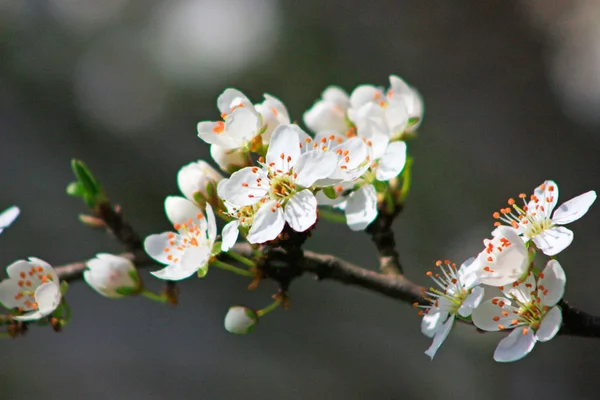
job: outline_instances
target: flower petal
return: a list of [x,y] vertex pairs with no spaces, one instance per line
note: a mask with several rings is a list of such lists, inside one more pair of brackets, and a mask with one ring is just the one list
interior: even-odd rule
[[175,264],[169,265],[162,269],[157,271],[151,271],[150,273],[154,276],[159,279],[164,280],[176,281],[185,279],[189,277],[194,274],[195,270],[184,270],[181,266],[181,262]]
[[205,212],[205,216],[207,223],[207,235],[210,242],[214,242],[216,238],[217,233],[217,229],[215,217],[213,210],[211,205],[207,203],[206,206]]
[[15,320],[28,321],[36,320],[44,317],[52,313],[58,306],[61,299],[60,286],[55,282],[51,282],[40,285],[35,292],[35,299],[38,305],[38,310],[31,313],[13,317]]
[[483,287],[477,286],[472,289],[472,291],[463,302],[457,313],[463,317],[467,317],[471,315],[474,309],[478,307],[482,300],[485,292]]
[[562,322],[562,313],[560,307],[556,306],[552,307],[544,317],[536,333],[536,339],[542,342],[549,341],[557,334],[560,329]]
[[6,268],[7,274],[10,278],[15,279],[19,279],[20,274],[23,273],[27,274],[31,271],[31,266],[29,262],[24,260],[17,260],[11,264]]
[[553,256],[559,253],[570,245],[573,240],[573,232],[567,228],[560,226],[556,226],[545,230],[532,238],[533,241],[538,248],[545,254],[549,256]]
[[221,113],[229,114],[232,108],[236,106],[243,105],[247,105],[251,104],[250,100],[240,91],[236,89],[231,88],[227,88],[219,96],[217,100],[217,107]]
[[386,181],[398,176],[403,169],[406,163],[407,153],[407,147],[405,142],[397,141],[398,142],[393,142],[388,145],[383,155],[379,161],[376,172],[376,179],[380,181]]
[[239,221],[235,220],[230,222],[223,227],[222,234],[222,243],[221,248],[223,252],[229,251],[235,244],[237,240],[239,233]]
[[297,174],[295,181],[299,186],[307,188],[314,184],[317,180],[329,177],[337,168],[338,157],[333,152],[324,152],[320,150],[315,150],[311,151],[307,151],[300,156],[295,167]]
[[534,195],[537,199],[537,201],[531,200],[528,204],[528,211],[530,212],[536,210],[543,213],[546,217],[550,218],[552,211],[555,207],[558,201],[559,193],[558,186],[553,180],[547,180],[543,183],[534,190]]
[[437,351],[449,334],[453,325],[455,317],[451,316],[440,328],[435,334],[433,341],[431,345],[425,352],[426,356],[427,354],[432,360],[435,355]]
[[447,320],[449,314],[447,310],[443,310],[439,308],[431,308],[428,313],[424,315],[421,324],[421,332],[428,337],[432,338],[441,325]]
[[183,270],[188,271],[195,272],[199,269],[206,267],[208,263],[209,259],[211,255],[212,248],[204,246],[200,246],[198,247],[192,247],[185,249],[181,259],[181,266]]
[[494,360],[498,362],[510,362],[519,360],[528,354],[533,348],[536,341],[533,329],[529,328],[519,328],[514,329],[507,337],[500,341],[494,353]]
[[536,281],[533,274],[530,270],[524,280],[520,280],[516,281],[509,285],[504,286],[502,290],[505,296],[509,298],[513,298],[513,296],[519,301],[524,304],[527,304],[534,299],[535,295],[536,285]]
[[540,297],[542,305],[551,307],[558,303],[563,296],[566,283],[566,276],[563,269],[558,261],[554,260],[550,260],[542,272],[541,276],[538,280],[538,297]]
[[408,124],[409,117],[407,107],[404,102],[391,101],[385,109],[385,114],[388,125],[389,126],[391,135],[399,135],[404,132]]
[[13,308],[18,307],[22,305],[22,301],[20,301],[15,298],[23,289],[18,285],[18,281],[15,279],[6,279],[0,283],[0,302],[7,308]]
[[300,137],[296,128],[286,124],[278,126],[273,132],[268,150],[267,149],[266,160],[267,165],[271,165],[273,162],[273,169],[280,170],[284,172],[284,173],[288,171],[297,163],[301,153],[300,146]]
[[[511,326],[511,321],[515,316],[511,317],[510,313],[514,310],[509,299],[502,297],[496,297],[484,302],[474,309],[471,316],[474,324],[480,329],[487,331],[497,331],[502,330],[501,326],[505,328]],[[509,315],[505,316],[501,313],[504,311],[508,311]]]
[[492,240],[486,239],[484,242],[486,248],[481,252],[474,263],[480,268],[479,277],[481,283],[493,286],[504,286],[517,280],[526,272],[529,265],[528,260],[528,252],[522,239],[512,227],[500,226],[494,230]]
[[[252,140],[257,135],[259,128],[260,119],[254,110],[244,107],[235,109],[227,118],[225,122],[224,131],[221,135],[227,136],[232,143],[228,146],[222,146],[228,148],[234,148],[241,147],[246,143]],[[213,144],[222,145],[219,143],[210,143]]]
[[359,108],[365,104],[374,101],[377,97],[381,97],[382,93],[381,89],[376,87],[372,85],[358,85],[353,91],[350,96],[350,101],[351,107],[355,109]]
[[[176,237],[177,239],[179,235],[172,232],[164,232],[160,234],[154,234],[147,237],[144,242],[144,249],[148,255],[160,263],[165,264],[172,264],[172,261],[168,258],[170,254],[172,258],[180,258],[181,252],[174,246],[170,244]],[[164,250],[169,249],[169,252]]]
[[310,190],[306,189],[294,194],[285,206],[284,211],[285,219],[292,229],[298,232],[304,232],[316,223],[317,213],[317,200]]
[[19,215],[20,214],[20,210],[17,206],[12,206],[0,213],[0,233],[2,232],[4,228],[6,228],[11,225],[14,221]]
[[554,213],[552,218],[552,222],[558,225],[562,225],[570,223],[584,216],[595,201],[597,197],[596,192],[592,190],[569,200],[561,205]]
[[285,223],[284,214],[281,207],[276,207],[276,201],[270,201],[261,206],[255,215],[252,225],[247,238],[250,243],[263,243],[275,239],[280,234],[284,227]]
[[201,209],[194,203],[186,198],[178,196],[168,196],[165,200],[164,206],[167,217],[173,225],[185,223],[190,219],[196,220],[199,213],[202,213]]
[[347,223],[351,230],[356,231],[364,230],[378,215],[377,204],[377,197],[375,189],[371,184],[365,185],[356,191],[350,194],[345,208],[345,212]]
[[257,167],[246,167],[232,174],[226,184],[218,186],[219,195],[225,200],[236,206],[244,206],[256,204],[267,193],[269,180],[267,174],[261,169]]

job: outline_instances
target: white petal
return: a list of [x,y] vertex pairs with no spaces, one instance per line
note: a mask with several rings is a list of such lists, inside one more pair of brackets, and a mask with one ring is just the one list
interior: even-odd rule
[[[227,117],[225,124],[225,129],[222,135],[228,136],[233,143],[229,146],[222,146],[227,148],[241,147],[246,143],[252,140],[258,133],[260,119],[253,109],[252,110],[245,107],[237,109]],[[213,144],[221,145],[218,142]]]
[[393,142],[388,145],[383,155],[379,161],[376,172],[376,179],[380,181],[386,181],[398,176],[403,169],[406,163],[407,151],[406,143],[401,141]]
[[[501,330],[499,326],[500,324],[506,328],[511,326],[511,321],[515,317],[510,315],[513,311],[510,300],[502,297],[496,297],[484,302],[474,309],[471,315],[473,323],[480,329],[487,331],[497,331]],[[502,313],[504,311],[509,312],[509,316],[505,317]],[[499,306],[504,302],[504,308]]]
[[[533,348],[536,341],[534,333],[531,328],[525,328],[517,327],[507,337],[500,341],[494,353],[494,360],[498,362],[510,362],[519,360],[528,354]],[[524,333],[523,329],[527,329],[526,334]]]
[[61,300],[60,285],[56,282],[49,282],[41,285],[36,289],[35,294],[35,299],[38,304],[39,310],[38,311],[44,315],[48,315],[54,311],[58,306]]
[[11,225],[14,221],[19,215],[20,214],[20,210],[17,206],[12,206],[0,213],[0,233],[2,232],[4,228],[6,228]]
[[216,183],[223,179],[223,176],[211,166],[203,160],[198,160],[198,161],[190,163],[184,166],[178,171],[177,178],[178,187],[184,196],[190,201],[194,201],[194,195],[196,192],[200,192],[207,196],[206,189],[208,183],[212,182]]
[[204,213],[207,223],[207,235],[210,242],[212,243],[215,241],[217,233],[217,229],[215,217],[213,210],[211,205],[207,203],[206,206],[205,213]]
[[256,204],[267,193],[269,180],[267,174],[261,169],[257,167],[247,167],[233,173],[225,185],[219,187],[221,197],[236,206],[243,206]]
[[165,200],[164,206],[167,217],[173,225],[185,223],[190,219],[196,220],[197,215],[202,212],[200,208],[197,205],[186,198],[178,196],[168,196]]
[[246,307],[240,306],[234,306],[229,309],[224,321],[224,327],[228,332],[236,334],[247,334],[254,328],[258,321],[258,317],[254,311]]
[[237,240],[239,233],[239,221],[235,220],[225,225],[222,231],[222,243],[221,247],[222,251],[226,252],[234,246]]
[[554,224],[563,225],[574,221],[582,217],[589,209],[596,199],[596,192],[592,190],[576,197],[562,204],[553,214],[552,221]]
[[558,261],[554,260],[550,260],[542,272],[543,277],[538,279],[538,295],[541,299],[542,305],[551,307],[558,303],[563,296],[566,283],[566,276],[563,269]]
[[176,281],[185,279],[191,276],[195,273],[195,270],[184,270],[181,266],[181,263],[169,265],[161,270],[155,271],[151,271],[150,273],[157,278],[163,280],[167,280]]
[[238,149],[226,149],[217,145],[211,145],[210,149],[210,153],[212,158],[219,166],[223,171],[230,173],[238,169],[252,165],[248,158],[244,152]]
[[299,186],[307,188],[309,187],[319,179],[323,179],[328,177],[336,170],[338,158],[333,152],[325,152],[318,150],[314,150],[312,151],[308,151],[301,155],[295,167],[297,174],[295,181]]
[[181,262],[181,266],[183,270],[192,272],[192,274],[199,269],[206,267],[210,257],[212,249],[209,247],[202,246],[200,247],[193,247],[187,248],[184,252],[182,256]]
[[280,125],[274,130],[266,156],[266,163],[269,165],[274,162],[273,168],[285,172],[289,171],[297,163],[301,153],[300,146],[300,138],[296,129],[289,125]]
[[22,260],[17,260],[11,264],[6,268],[7,274],[9,277],[15,279],[19,279],[19,277],[22,272],[26,274],[30,271],[31,267],[31,265],[28,261]]
[[263,243],[275,239],[280,234],[284,227],[285,223],[284,214],[281,207],[276,207],[276,201],[270,201],[261,206],[257,213],[255,214],[251,229],[247,238],[250,243]]
[[[538,200],[538,204],[531,200],[528,204],[528,211],[530,212],[537,209],[539,213],[541,211],[546,217],[550,218],[552,211],[555,207],[558,201],[559,193],[557,184],[554,181],[548,180],[534,190],[534,194]],[[540,208],[543,207],[543,210]]]
[[0,283],[0,301],[5,307],[9,308],[13,308],[18,307],[22,305],[22,300],[16,300],[15,298],[22,289],[18,284],[18,280],[14,279],[6,279]]
[[503,293],[509,298],[513,298],[513,296],[522,303],[526,304],[535,298],[536,294],[536,281],[533,274],[530,270],[524,280],[520,280],[512,283],[512,284],[504,286],[502,289]]
[[540,250],[545,254],[549,256],[553,256],[559,253],[570,245],[573,240],[573,232],[565,227],[559,226],[555,226],[545,230],[532,238],[533,241]]
[[[144,249],[148,255],[160,263],[165,264],[170,264],[172,263],[167,257],[171,255],[176,258],[180,256],[180,251],[177,250],[175,246],[171,246],[170,243],[171,239],[168,237],[173,234],[175,238],[179,236],[171,232],[164,232],[160,234],[154,234],[147,237],[144,242]],[[164,251],[168,248],[169,252]]]
[[550,340],[557,334],[560,329],[562,322],[562,313],[560,307],[554,306],[556,307],[552,307],[544,317],[536,333],[536,337],[538,341],[544,342]]
[[221,113],[229,114],[232,108],[241,104],[245,105],[250,104],[250,100],[240,91],[236,89],[230,88],[226,88],[223,92],[217,99],[217,104],[218,108]]
[[349,96],[346,91],[339,87],[333,85],[328,87],[323,91],[322,96],[323,99],[332,102],[341,106],[348,107],[350,100]]
[[[513,282],[520,278],[528,270],[528,252],[523,241],[516,231],[509,227],[501,226],[493,231],[494,238],[490,240],[485,240],[486,249],[481,252],[474,263],[480,267],[479,278],[481,283],[493,286],[503,286]],[[496,250],[491,254],[488,253],[488,246]],[[501,247],[502,251],[497,250]],[[491,255],[492,261],[489,261]]]
[[377,204],[377,196],[374,186],[370,185],[365,185],[350,195],[346,205],[345,212],[347,223],[351,230],[356,231],[364,230],[378,215]]
[[405,102],[401,101],[391,101],[385,109],[386,119],[392,135],[398,135],[402,133],[407,128],[408,122],[409,117],[407,108]]
[[464,261],[461,265],[457,272],[458,278],[465,289],[470,289],[475,286],[479,284],[478,277],[478,266],[475,262],[476,258],[475,257],[471,257]]
[[351,107],[356,109],[362,106],[367,103],[375,100],[377,96],[382,96],[382,90],[372,85],[360,85],[354,89],[350,96]]
[[217,145],[225,149],[232,149],[240,146],[236,139],[227,134],[222,121],[217,122],[211,121],[202,121],[197,124],[198,137],[207,143],[213,145]]
[[432,338],[443,323],[447,320],[448,316],[448,311],[437,308],[431,308],[428,313],[424,315],[421,324],[421,332],[428,337]]
[[306,126],[312,131],[317,133],[325,131],[333,131],[339,134],[347,132],[348,126],[345,114],[346,110],[345,108],[329,101],[318,101],[308,110],[303,114],[303,120]]
[[285,206],[284,213],[285,219],[292,229],[298,232],[304,232],[316,223],[317,213],[317,200],[310,190],[306,189],[294,194]]
[[472,313],[474,309],[478,307],[482,300],[485,292],[483,287],[479,286],[473,288],[472,291],[463,302],[461,306],[457,313],[463,317],[468,317]]
[[435,334],[433,341],[429,349],[425,351],[425,354],[429,356],[432,360],[435,355],[437,351],[449,334],[453,325],[455,317],[451,316],[440,328]]

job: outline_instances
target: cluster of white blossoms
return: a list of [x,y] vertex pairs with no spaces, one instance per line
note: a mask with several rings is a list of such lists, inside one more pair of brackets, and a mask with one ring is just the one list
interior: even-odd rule
[[[449,333],[456,318],[471,322],[480,329],[487,331],[498,331],[511,330],[510,334],[499,343],[494,353],[494,360],[501,362],[516,361],[527,355],[538,341],[548,341],[558,333],[562,323],[562,315],[559,303],[563,296],[566,282],[565,272],[554,256],[569,246],[573,239],[573,232],[561,226],[574,221],[583,216],[596,199],[596,192],[589,191],[564,203],[552,213],[558,201],[558,187],[555,182],[549,180],[537,187],[531,196],[520,194],[523,204],[519,206],[514,199],[509,199],[508,206],[493,214],[497,227],[492,233],[492,239],[484,239],[484,249],[474,258],[468,260],[459,269],[449,261],[437,261],[441,273],[427,273],[438,287],[426,291],[424,304],[415,303],[423,316],[422,332],[429,337],[433,337],[433,343],[426,353],[432,358]],[[552,257],[541,271],[535,267],[536,248],[547,256]],[[502,294],[483,302],[485,285],[499,289]]]
[[[146,253],[164,267],[150,273],[161,280],[178,281],[196,275],[202,279],[213,266],[254,279],[252,285],[260,280],[259,264],[262,254],[250,259],[234,251],[236,242],[243,240],[253,245],[284,246],[292,231],[307,236],[320,216],[337,220],[342,217],[352,231],[365,230],[380,214],[393,220],[402,205],[411,183],[406,140],[414,136],[423,118],[423,102],[417,91],[396,76],[391,76],[389,90],[370,85],[360,85],[349,94],[337,87],[328,87],[302,118],[310,134],[292,122],[284,103],[265,93],[263,102],[255,104],[237,89],[227,89],[217,98],[220,120],[199,122],[197,126],[198,138],[211,145],[210,153],[220,172],[202,159],[179,169],[177,181],[182,196],[168,196],[164,203],[165,213],[174,230],[147,236],[143,244]],[[496,227],[481,252],[458,267],[449,260],[437,261],[437,272],[427,272],[436,285],[423,293],[423,300],[414,304],[422,316],[421,331],[434,340],[425,353],[432,358],[448,335],[456,319],[471,323],[485,331],[512,331],[497,346],[493,359],[503,362],[514,361],[526,356],[538,341],[548,341],[556,335],[562,324],[561,300],[565,291],[566,275],[555,256],[572,244],[574,233],[563,226],[582,217],[596,199],[596,192],[590,191],[565,202],[555,210],[558,200],[558,186],[552,181],[545,181],[531,195],[519,194],[522,204],[509,198],[508,206],[494,213]],[[0,282],[0,302],[16,321],[59,320],[69,313],[64,297],[65,285],[61,285],[56,271],[45,261],[32,257],[27,260],[18,260],[7,267],[8,278]],[[134,265],[128,258],[102,253],[86,263],[83,279],[98,293],[109,298],[140,295],[162,302],[172,301],[168,293],[157,295],[145,289]],[[230,307],[223,325],[230,333],[245,334],[253,330],[261,317],[287,302],[286,292],[273,296],[273,304],[256,311],[244,306]],[[75,160],[73,167],[78,180],[69,186],[68,192],[82,198],[92,209],[102,201],[110,206],[100,186],[82,162]],[[0,233],[17,218],[20,209],[12,207],[0,213]],[[246,268],[237,268],[215,256],[223,251]],[[550,257],[542,270],[536,268],[536,255]],[[219,236],[216,217],[223,219],[224,226]],[[331,206],[339,211],[323,210]]]

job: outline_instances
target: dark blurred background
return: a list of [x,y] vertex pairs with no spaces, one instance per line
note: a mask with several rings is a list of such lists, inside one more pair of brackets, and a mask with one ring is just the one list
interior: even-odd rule
[[[408,144],[415,161],[414,187],[405,211],[394,226],[407,276],[428,285],[424,274],[438,257],[460,262],[478,252],[492,227],[491,213],[504,205],[507,198],[531,190],[547,178],[559,182],[562,201],[600,185],[600,0],[449,1],[261,0],[0,0],[0,210],[17,203],[23,215],[1,238],[0,265],[33,255],[56,265],[89,257],[100,251],[122,251],[106,234],[79,225],[76,214],[85,211],[81,202],[64,194],[70,180],[69,159],[83,158],[101,179],[114,202],[121,205],[128,220],[144,235],[169,229],[163,213],[163,196],[177,193],[176,174],[181,165],[208,155],[208,147],[196,137],[196,122],[217,119],[216,97],[226,86],[238,87],[258,103],[264,91],[282,99],[297,122],[326,85],[335,84],[350,90],[359,83],[387,84],[388,74],[399,74],[421,91],[427,108],[419,139]],[[98,296],[83,283],[73,284],[68,296],[75,316],[62,334],[34,327],[25,338],[0,342],[0,397],[4,399],[278,399],[359,399],[504,398],[597,399],[600,352],[597,340],[563,337],[537,345],[532,354],[516,364],[496,364],[491,356],[501,334],[478,334],[471,327],[457,326],[432,363],[423,353],[431,342],[420,333],[418,317],[411,307],[356,288],[304,278],[293,283],[291,310],[268,315],[252,335],[238,338],[222,329],[223,315],[232,303],[262,308],[276,287],[267,281],[256,292],[246,292],[246,280],[213,269],[204,280],[190,279],[181,285],[181,305],[173,310],[139,298],[113,301]],[[593,254],[598,249],[600,208],[596,204],[584,219],[571,225],[577,239],[559,258],[569,276],[566,297],[574,305],[600,315],[597,293],[600,268]],[[366,235],[322,222],[307,248],[338,255],[361,265],[375,267],[374,251]],[[149,285],[158,291],[162,284],[145,273]]]

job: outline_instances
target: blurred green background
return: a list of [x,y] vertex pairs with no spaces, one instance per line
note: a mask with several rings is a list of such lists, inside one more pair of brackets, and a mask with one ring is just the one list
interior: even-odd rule
[[[144,235],[169,229],[163,213],[163,196],[177,193],[176,174],[180,166],[208,155],[208,147],[195,136],[196,122],[217,119],[216,98],[225,87],[237,87],[258,103],[265,91],[284,100],[296,122],[327,85],[336,84],[350,90],[359,83],[387,84],[388,74],[398,74],[421,91],[427,112],[418,139],[408,145],[414,160],[414,186],[405,211],[395,224],[399,249],[408,277],[427,285],[425,273],[436,259],[447,258],[460,262],[478,252],[492,228],[492,212],[504,206],[506,198],[530,191],[547,178],[559,182],[562,201],[588,190],[600,188],[600,0],[451,1],[259,0],[0,0],[0,210],[17,203],[23,215],[0,239],[0,265],[33,255],[57,265],[121,248],[105,234],[79,225],[76,215],[85,209],[79,200],[67,197],[63,189],[70,180],[69,159],[81,158],[97,173],[113,201],[121,205],[128,220]],[[204,280],[191,279],[181,284],[181,304],[175,310],[137,298],[114,302],[97,295],[82,283],[73,284],[69,296],[75,317],[61,334],[34,327],[25,338],[0,343],[0,396],[4,399],[309,399],[358,399],[505,398],[597,399],[600,354],[597,340],[560,337],[537,346],[531,355],[518,363],[502,365],[491,359],[500,334],[478,334],[471,327],[457,326],[432,363],[423,353],[431,342],[419,332],[419,319],[411,307],[359,289],[305,277],[292,284],[292,309],[267,316],[252,335],[237,338],[221,328],[225,312],[232,303],[262,307],[276,287],[267,281],[256,292],[246,292],[246,280],[213,269]],[[571,225],[577,239],[559,258],[568,275],[566,297],[574,305],[600,315],[597,293],[600,270],[593,254],[598,249],[600,208],[596,205],[584,219]],[[337,255],[361,265],[375,267],[374,251],[366,235],[321,222],[307,248]],[[144,272],[148,285],[159,290],[161,284]]]

